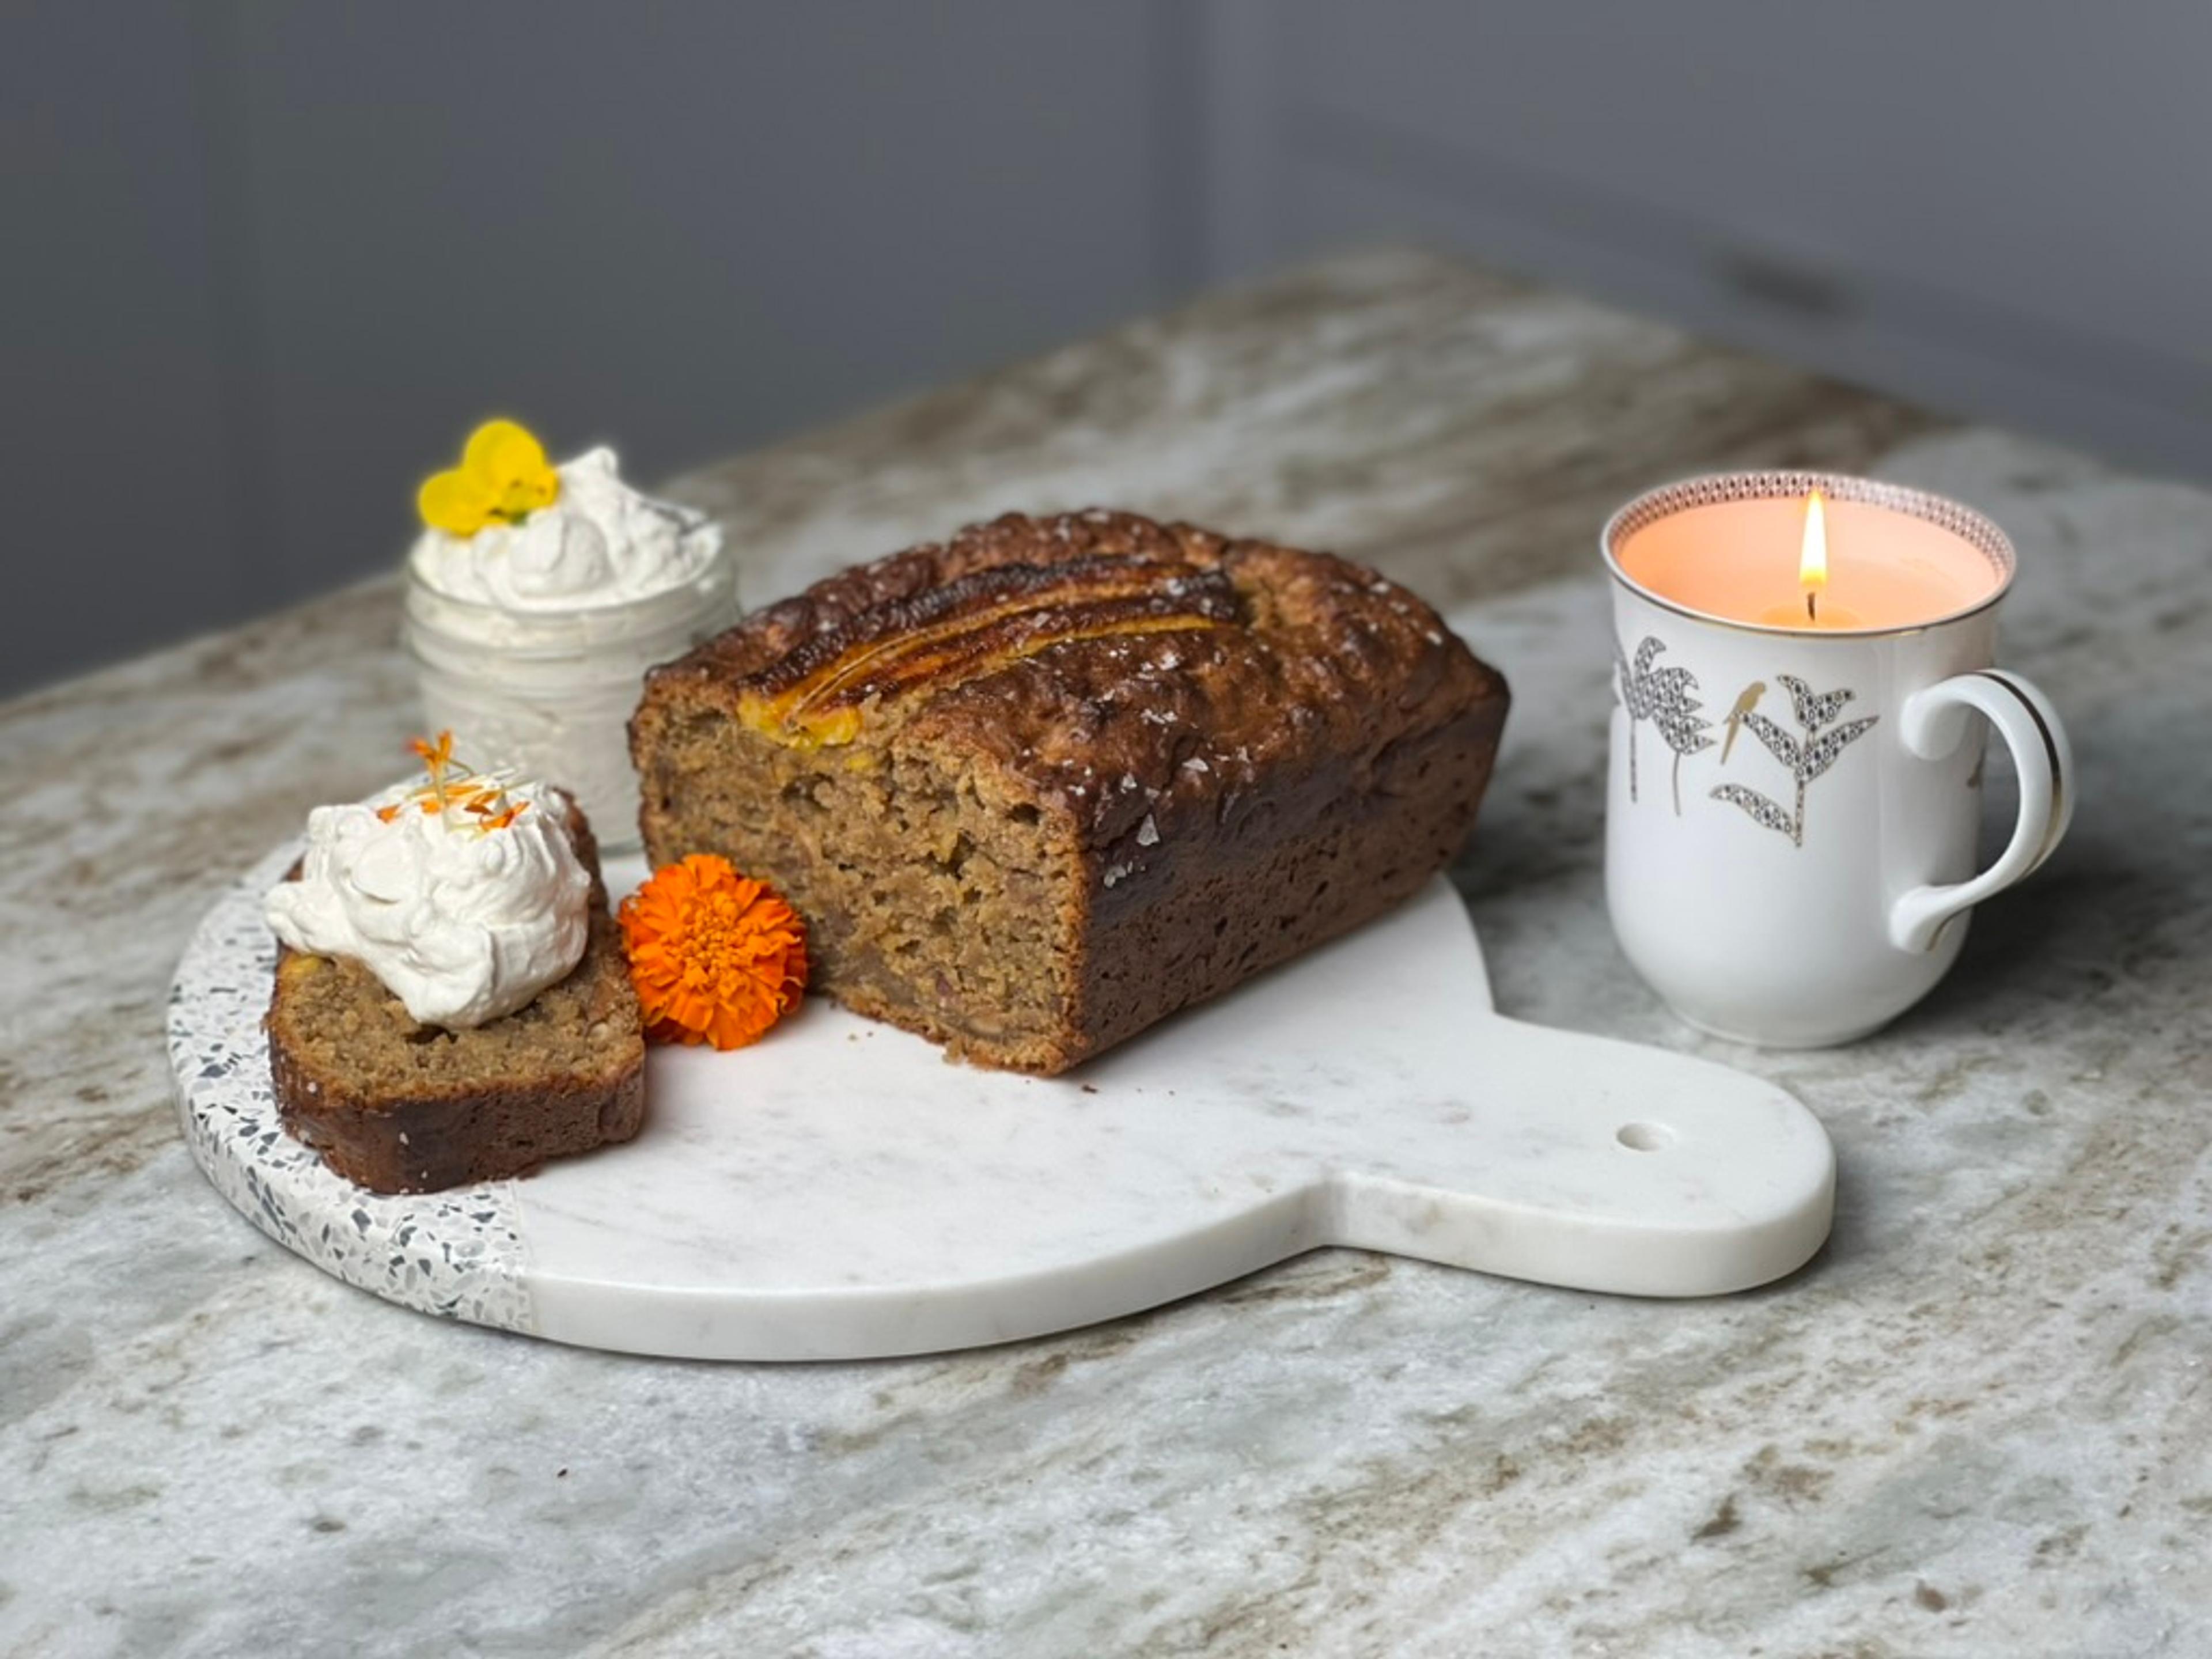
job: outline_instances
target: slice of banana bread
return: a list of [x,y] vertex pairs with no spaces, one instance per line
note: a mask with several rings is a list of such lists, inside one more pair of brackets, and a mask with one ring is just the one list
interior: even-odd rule
[[581,812],[571,807],[568,828],[579,858],[593,877],[588,944],[576,968],[519,1010],[469,1030],[418,1024],[374,974],[356,961],[280,949],[270,1008],[264,1020],[276,1099],[284,1127],[340,1175],[378,1193],[417,1193],[525,1174],[550,1158],[634,1138],[644,1121],[644,1054],[640,1009],[599,872],[596,846]]
[[1044,520],[1016,514],[844,573],[765,611],[649,677],[631,735],[642,785],[641,831],[654,865],[708,851],[775,885],[805,917],[818,985],[849,1007],[921,1033],[979,1062],[1054,1073],[1384,910],[1451,859],[1470,828],[1490,773],[1509,696],[1504,684],[1407,591],[1342,559],[1097,510]]

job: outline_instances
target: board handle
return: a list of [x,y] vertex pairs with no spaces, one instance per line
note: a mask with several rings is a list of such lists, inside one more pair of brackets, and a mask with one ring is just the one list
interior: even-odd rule
[[1463,1168],[1347,1170],[1331,1183],[1326,1225],[1331,1243],[1374,1249],[1534,1281],[1611,1293],[1674,1297],[1718,1295],[1770,1282],[1803,1266],[1827,1238],[1833,1214],[1835,1155],[1824,1129],[1802,1103],[1778,1085],[1692,1056],[1498,1018],[1482,1022],[1464,1106],[1468,1161]]

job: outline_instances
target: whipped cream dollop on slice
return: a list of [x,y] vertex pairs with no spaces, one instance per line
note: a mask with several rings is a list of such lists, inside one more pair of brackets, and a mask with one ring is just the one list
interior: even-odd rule
[[400,786],[366,802],[316,808],[309,817],[307,851],[299,878],[279,883],[266,897],[265,915],[275,935],[296,951],[358,959],[396,996],[420,1024],[471,1028],[517,1010],[573,970],[586,949],[591,880],[567,834],[565,797],[541,783],[506,787],[505,802],[523,807],[503,828],[488,829],[462,811],[424,812],[418,786]]
[[494,523],[464,538],[435,528],[425,531],[409,556],[418,580],[450,598],[516,611],[583,609],[647,598],[696,580],[720,549],[720,528],[699,512],[647,497],[620,481],[615,453],[602,447],[557,467],[561,484],[556,501],[514,525]]

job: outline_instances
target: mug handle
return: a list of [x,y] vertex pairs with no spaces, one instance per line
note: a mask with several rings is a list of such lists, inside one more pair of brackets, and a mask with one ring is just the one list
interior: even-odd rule
[[1988,669],[1965,673],[1926,687],[1906,700],[1900,713],[1900,735],[1908,751],[1924,758],[1938,758],[1954,750],[1963,738],[1969,711],[1983,715],[2003,738],[2012,755],[2019,787],[2019,817],[2005,851],[1987,871],[1963,883],[1915,887],[1895,900],[1889,915],[1891,943],[1906,951],[1930,951],[1948,920],[2030,874],[2053,853],[2069,825],[2075,801],[2070,747],[2063,725],[2045,696],[2029,682],[2008,672]]

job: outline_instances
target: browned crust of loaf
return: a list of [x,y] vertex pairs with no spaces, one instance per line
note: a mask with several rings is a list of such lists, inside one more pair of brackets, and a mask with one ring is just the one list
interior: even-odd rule
[[[872,681],[859,714],[901,750],[992,772],[1006,797],[1036,807],[1043,836],[1076,848],[1080,888],[1061,900],[1079,938],[1077,994],[1051,1041],[1012,1050],[830,982],[822,988],[861,1012],[913,1029],[979,1062],[1054,1073],[1384,910],[1448,862],[1473,824],[1510,700],[1504,683],[1408,591],[1347,560],[1097,509],[1050,519],[1011,515],[827,579],[652,673],[632,728],[633,752],[650,786],[657,752],[686,721],[755,716],[810,681],[830,702]],[[1054,592],[1056,629],[1081,614],[1084,596],[1037,573],[1101,571],[1097,604],[1126,603],[1128,580],[1111,581],[1118,561],[1168,598],[1231,590],[1233,614],[1208,603],[1206,628],[1147,636],[1059,637],[1042,653],[975,665],[1005,643],[1024,589]],[[933,678],[934,647],[889,647],[922,672],[884,673],[884,641],[965,613],[978,629]],[[640,825],[655,865],[707,848],[682,843],[680,802],[665,808],[648,786]]]
[[1167,843],[1177,862],[1164,872],[1170,896],[1120,906],[1094,905],[1091,947],[1084,960],[1082,1001],[1047,1070],[1060,1072],[1120,1042],[1173,1012],[1200,1004],[1360,925],[1408,898],[1455,856],[1469,834],[1493,763],[1507,705],[1501,693],[1440,728],[1407,738],[1376,764],[1376,775],[1360,787],[1311,788],[1290,800],[1274,820],[1247,815],[1237,830]]
[[[617,926],[609,912],[593,836],[582,812],[571,803],[567,823],[580,858],[592,875],[591,933],[584,957],[559,988],[588,988],[613,1019],[626,1019],[638,1034],[611,1066],[556,1068],[492,1087],[446,1086],[397,1093],[366,1087],[340,1067],[319,1064],[302,1047],[306,1034],[296,1031],[291,974],[305,958],[280,945],[270,1006],[263,1024],[269,1040],[272,1083],[283,1126],[340,1176],[381,1194],[421,1193],[527,1174],[547,1160],[631,1139],[642,1127],[645,1105],[644,1046],[640,1017]],[[404,1020],[387,992],[358,963],[333,963],[359,980],[358,1000],[364,1017]]]

